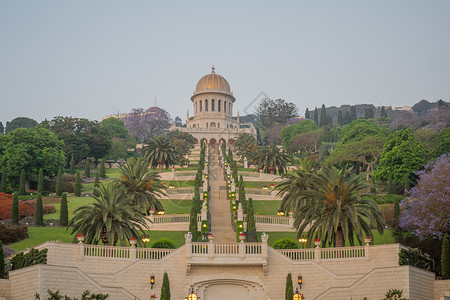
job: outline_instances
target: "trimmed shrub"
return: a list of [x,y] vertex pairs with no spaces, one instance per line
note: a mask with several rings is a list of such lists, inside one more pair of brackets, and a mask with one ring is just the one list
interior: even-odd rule
[[68,212],[67,197],[67,193],[64,193],[62,196],[61,202],[60,215],[60,226],[67,226],[68,224]]
[[41,194],[41,196],[44,192],[44,180],[43,169],[39,169],[38,182],[37,192]]
[[449,236],[447,233],[443,238],[442,250],[441,259],[441,265],[442,279],[450,279],[450,245]]
[[87,156],[85,160],[86,162],[85,167],[84,176],[90,178],[90,158],[88,157]]
[[37,196],[36,200],[35,217],[35,225],[38,226],[42,226],[43,224],[43,208],[42,197],[40,193],[38,193]]
[[101,159],[100,172],[100,177],[102,178],[106,178],[105,162],[104,158]]
[[249,198],[248,204],[247,215],[247,242],[257,242],[256,226],[253,208],[253,199]]
[[174,249],[176,248],[174,243],[172,240],[165,238],[161,238],[153,243],[151,247],[152,248],[172,249]]
[[25,175],[25,171],[23,168],[20,175],[19,188],[19,195],[24,195],[26,194],[25,185],[26,176]]
[[56,181],[56,191],[55,191],[57,196],[60,197],[62,194],[62,172],[60,171],[58,171]]
[[11,218],[12,224],[18,225],[19,223],[19,206],[18,193],[16,192],[13,197],[11,209]]
[[272,246],[275,249],[298,249],[298,245],[297,244],[294,240],[287,238],[282,238],[284,239],[280,239],[274,242]]
[[434,261],[430,257],[428,254],[425,254],[418,250],[414,249],[401,249],[401,250],[398,255],[399,255],[399,265],[409,265],[426,270],[427,271],[433,272],[434,270]]
[[160,299],[163,300],[170,300],[171,295],[170,292],[170,284],[167,272],[164,272],[162,285],[161,290],[161,295]]
[[46,205],[44,206],[43,207],[43,213],[44,215],[48,214],[52,214],[56,212],[56,208],[52,205]]
[[81,187],[82,189],[81,183],[80,172],[78,171],[76,171],[76,176],[74,189],[74,193],[76,197],[80,197],[81,195]]
[[22,253],[24,252],[19,253],[12,258],[11,260],[12,270],[15,270],[26,267],[39,264],[46,264],[47,262],[47,253],[48,249],[37,250],[37,249],[32,248],[28,253],[24,254]]
[[0,239],[4,244],[8,244],[17,242],[22,240],[26,238],[28,238],[28,232],[27,234],[28,228],[25,226],[7,226],[3,224],[0,224]]
[[286,279],[285,297],[285,300],[289,300],[293,299],[293,285],[291,273],[288,273]]

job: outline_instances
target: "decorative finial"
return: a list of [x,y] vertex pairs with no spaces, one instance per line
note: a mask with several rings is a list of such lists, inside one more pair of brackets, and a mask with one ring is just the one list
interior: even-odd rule
[[215,68],[213,64],[212,66],[212,72],[211,73],[215,74]]

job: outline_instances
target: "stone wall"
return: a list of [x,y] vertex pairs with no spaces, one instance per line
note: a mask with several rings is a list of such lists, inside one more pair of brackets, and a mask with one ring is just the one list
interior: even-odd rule
[[[158,259],[137,259],[134,254],[135,248],[115,247],[128,253],[121,258],[109,257],[106,250],[113,248],[99,247],[95,249],[106,249],[104,253],[85,255],[84,245],[48,242],[37,248],[48,248],[48,264],[30,267],[10,272],[10,282],[0,281],[0,296],[7,296],[8,300],[33,299],[36,292],[45,294],[47,289],[57,290],[72,297],[79,297],[84,290],[88,289],[92,292],[108,293],[111,299],[149,299],[149,295],[154,294],[159,296],[164,272],[168,273],[171,285],[172,299],[184,299],[192,286],[202,300],[243,299],[284,299],[286,274],[291,273],[295,284],[298,274],[303,277],[303,287],[301,291],[307,299],[331,299],[336,300],[361,299],[366,297],[370,300],[380,300],[389,289],[403,289],[403,295],[411,300],[434,299],[438,300],[450,287],[449,281],[434,281],[434,274],[409,266],[398,266],[398,253],[401,248],[399,244],[382,245],[354,248],[364,255],[324,259],[324,255],[294,260],[274,249],[268,247],[267,259],[253,260],[220,253],[220,257],[211,256],[203,257],[198,253],[187,260],[187,244]],[[156,281],[152,290],[149,279],[151,275],[155,275]],[[320,254],[320,250],[309,250]]]

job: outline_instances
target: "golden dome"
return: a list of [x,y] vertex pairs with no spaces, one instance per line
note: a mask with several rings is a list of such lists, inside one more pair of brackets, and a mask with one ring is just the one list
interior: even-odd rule
[[194,95],[203,93],[208,92],[218,92],[227,94],[232,95],[232,94],[229,83],[228,82],[225,78],[220,75],[216,74],[215,71],[214,65],[213,64],[211,73],[204,76],[198,81],[194,94]]

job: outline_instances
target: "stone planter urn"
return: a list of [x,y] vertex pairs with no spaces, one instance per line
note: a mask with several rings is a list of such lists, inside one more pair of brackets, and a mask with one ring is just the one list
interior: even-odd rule
[[214,235],[212,234],[208,234],[208,238],[209,242],[213,242],[214,238]]
[[135,246],[137,242],[135,238],[131,238],[129,241],[130,244],[133,248]]
[[314,242],[315,248],[320,248],[320,239],[315,239]]
[[82,234],[78,234],[77,237],[77,239],[79,243],[83,243],[84,239],[85,241],[85,236]]
[[366,244],[366,245],[370,245],[371,241],[372,241],[370,237],[366,236],[366,238],[364,240]]
[[244,243],[245,238],[245,234],[242,232],[241,234],[240,232],[239,239],[242,243],[243,241]]

